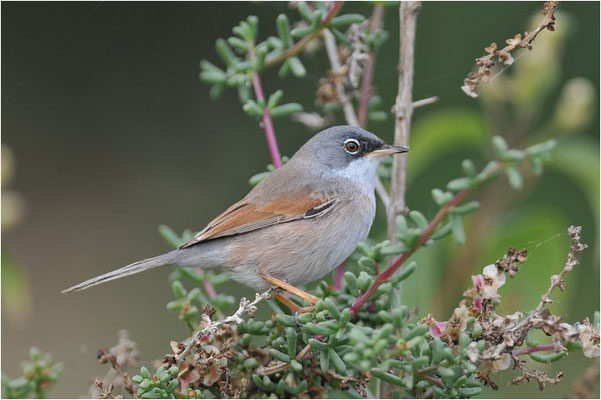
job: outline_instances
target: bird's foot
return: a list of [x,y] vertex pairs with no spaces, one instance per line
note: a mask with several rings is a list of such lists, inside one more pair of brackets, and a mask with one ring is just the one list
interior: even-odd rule
[[265,280],[270,283],[279,287],[303,299],[308,301],[310,304],[315,305],[319,300],[317,297],[302,290],[286,282],[272,276],[264,274],[259,275]]

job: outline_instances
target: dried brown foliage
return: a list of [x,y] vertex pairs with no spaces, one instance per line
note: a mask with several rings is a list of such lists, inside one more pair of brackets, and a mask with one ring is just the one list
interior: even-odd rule
[[103,378],[97,378],[94,383],[90,386],[88,396],[94,398],[121,398],[121,396],[114,393],[122,393],[124,390],[131,394],[135,393],[134,387],[129,376],[125,371],[127,367],[137,366],[140,355],[137,344],[130,339],[127,331],[121,330],[118,334],[118,343],[109,349],[104,348],[99,350],[97,357],[101,364],[109,364],[111,367],[107,373]]
[[481,81],[485,83],[491,79],[494,65],[495,65],[495,58],[503,65],[510,65],[515,61],[511,53],[518,49],[525,48],[531,51],[533,41],[540,32],[544,30],[555,31],[555,12],[558,6],[559,2],[554,1],[544,2],[542,13],[545,17],[532,32],[524,32],[523,38],[520,32],[513,37],[506,40],[506,46],[500,50],[495,42],[494,42],[484,49],[487,54],[486,55],[476,59],[476,64],[477,70],[469,74],[464,80],[464,84],[461,88],[467,95],[474,98],[478,96],[476,91]]

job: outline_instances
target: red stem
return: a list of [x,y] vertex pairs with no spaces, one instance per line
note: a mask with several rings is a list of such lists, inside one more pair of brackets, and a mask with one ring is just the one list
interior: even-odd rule
[[[359,310],[367,301],[380,285],[388,280],[401,265],[423,245],[429,238],[437,226],[447,215],[451,209],[462,201],[470,192],[473,188],[468,188],[458,192],[450,202],[443,206],[429,224],[416,243],[408,252],[402,254],[384,271],[378,274],[370,287],[355,302],[351,308],[351,315],[355,315]],[[493,176],[504,167],[504,163],[500,162],[482,178],[482,182]]]
[[552,344],[545,344],[547,345],[542,345],[524,348],[522,349],[518,349],[513,351],[513,355],[517,356],[525,354],[528,354],[541,351],[547,351],[554,350],[554,345]]
[[[295,55],[300,51],[312,40],[320,35],[321,33],[338,13],[343,5],[343,1],[336,1],[323,20],[319,29],[309,35],[304,37],[298,42],[276,57],[266,61],[264,67],[268,68],[277,64]],[[268,108],[264,108],[262,119],[270,153],[273,165],[277,168],[282,167],[281,157],[278,146],[274,128]],[[265,101],[265,97],[263,91],[259,73],[254,70],[252,78],[253,87],[257,101]],[[251,59],[254,58],[254,53],[251,49]]]
[[407,252],[402,254],[384,271],[378,274],[375,280],[365,293],[363,293],[355,302],[351,308],[351,314],[354,315],[358,312],[361,307],[371,296],[382,283],[386,282],[401,265],[418,249],[426,242],[440,222],[441,222],[448,213],[450,209],[462,201],[471,189],[464,189],[456,194],[454,198],[451,201],[441,208],[437,214],[427,227],[420,237],[415,245]]
[[[282,166],[281,158],[273,125],[270,114],[269,109],[265,106],[262,118],[264,128],[269,150],[274,167],[278,168]],[[259,73],[255,71],[252,78],[254,91],[258,102],[265,101]]]
[[210,300],[212,300],[214,299],[216,295],[216,291],[214,287],[211,282],[208,279],[204,279],[202,283],[205,290]]
[[334,289],[339,290],[341,290],[343,286],[343,280],[344,274],[345,264],[344,262],[338,266],[335,271],[334,285]]

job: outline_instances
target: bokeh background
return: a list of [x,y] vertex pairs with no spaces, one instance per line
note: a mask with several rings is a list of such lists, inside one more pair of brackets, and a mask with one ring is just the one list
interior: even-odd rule
[[[188,228],[197,230],[249,190],[248,177],[263,170],[270,159],[261,128],[242,111],[235,91],[228,91],[217,101],[210,100],[207,87],[198,81],[198,60],[205,58],[218,62],[213,42],[231,34],[231,27],[251,13],[259,16],[262,35],[274,34],[276,14],[284,12],[298,19],[286,3],[2,3],[2,222],[2,371],[13,377],[19,374],[19,361],[26,358],[30,345],[37,345],[65,364],[65,371],[52,396],[84,396],[93,378],[107,372],[94,358],[98,348],[115,344],[118,329],[126,328],[140,346],[146,364],[170,351],[169,340],[184,340],[188,331],[164,306],[172,297],[165,270],[157,270],[69,296],[59,294],[65,287],[131,261],[168,250],[156,228],[165,222],[178,231]],[[503,177],[476,194],[484,207],[467,221],[467,243],[461,248],[448,239],[419,254],[420,268],[405,287],[404,302],[446,320],[472,275],[500,257],[509,245],[527,248],[532,255],[523,270],[501,290],[505,312],[534,307],[551,275],[562,267],[569,244],[564,230],[570,224],[582,224],[584,241],[591,245],[580,266],[568,276],[566,293],[557,294],[553,310],[576,322],[599,309],[599,2],[562,4],[554,32],[541,32],[532,52],[523,56],[487,86],[478,100],[466,97],[458,87],[490,41],[500,43],[539,20],[540,3],[511,2],[425,3],[419,18],[417,37],[414,99],[438,95],[439,103],[415,111],[409,162],[409,206],[431,217],[437,212],[429,191],[462,174],[459,162],[469,156],[481,167],[491,157],[490,136],[501,133],[512,146],[520,147],[553,137],[559,141],[552,161],[542,178],[527,177],[524,191],[514,192]],[[329,67],[322,49],[304,61],[309,75],[304,79],[277,79],[277,70],[264,75],[265,91],[285,90],[285,101],[296,101],[313,111],[318,81]],[[397,86],[398,12],[394,6],[386,10],[385,27],[392,33],[378,55],[375,85],[386,110],[393,104]],[[563,383],[540,394],[534,383],[514,387],[507,384],[511,372],[496,380],[502,384],[500,393],[485,392],[486,396],[519,397],[564,397],[584,370],[596,362],[576,353],[547,369],[568,371]],[[281,153],[290,155],[314,133],[288,119],[275,121]],[[393,120],[369,123],[368,128],[386,140],[392,139]],[[237,297],[253,295],[249,289],[234,284],[222,289]],[[371,3],[351,3],[344,10],[371,14]],[[381,209],[372,235],[383,237],[385,230]]]

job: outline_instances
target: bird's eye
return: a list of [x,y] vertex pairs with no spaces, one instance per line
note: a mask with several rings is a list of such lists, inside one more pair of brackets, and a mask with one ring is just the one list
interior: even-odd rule
[[356,154],[360,150],[360,146],[358,141],[354,139],[347,139],[344,143],[344,149],[351,154]]

